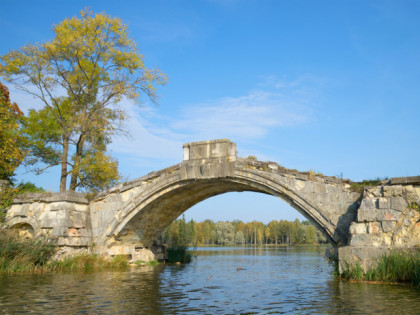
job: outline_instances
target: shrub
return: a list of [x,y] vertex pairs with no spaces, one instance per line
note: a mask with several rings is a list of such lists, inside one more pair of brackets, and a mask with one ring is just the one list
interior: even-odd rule
[[188,251],[186,246],[176,246],[174,247],[170,247],[167,249],[168,261],[168,262],[173,263],[179,262],[182,263],[187,263],[191,262],[192,258],[192,254]]

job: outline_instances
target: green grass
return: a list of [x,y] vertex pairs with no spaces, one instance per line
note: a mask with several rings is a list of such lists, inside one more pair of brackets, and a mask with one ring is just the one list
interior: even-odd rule
[[[103,256],[88,254],[81,254],[64,258],[59,261],[53,260],[53,257],[56,252],[57,247],[54,243],[43,238],[31,238],[23,239],[16,231],[7,229],[0,228],[0,273],[39,272],[64,270],[73,271],[87,271],[111,269],[116,270],[126,269],[130,266],[127,255],[117,255],[110,259]],[[148,264],[153,265],[153,262]]]
[[56,247],[52,242],[42,238],[34,239],[23,239],[14,231],[0,228],[0,272],[5,273],[22,272],[35,271],[50,270],[51,266],[48,264],[51,258],[56,253]]
[[155,266],[159,264],[159,262],[155,259],[149,262],[143,261],[139,260],[141,261],[137,261],[136,260],[135,265],[140,266]]
[[191,262],[192,258],[192,254],[188,251],[186,246],[176,246],[174,247],[169,247],[167,250],[168,260],[166,260],[170,263],[176,263],[178,262],[183,263],[187,263]]
[[363,271],[359,263],[351,265],[347,264],[347,266],[340,276],[341,278],[353,280],[357,280],[378,281],[390,283],[410,283],[416,286],[420,286],[420,252],[415,254],[401,253],[394,252],[388,255],[381,256],[378,261],[376,266],[369,269],[365,274]]
[[57,262],[53,262],[55,271],[56,270],[87,271],[93,271],[109,269],[127,269],[129,266],[128,258],[124,255],[119,255],[115,256],[110,260],[105,257],[97,255],[91,254],[81,254],[65,258],[62,260]]
[[363,193],[363,191],[364,187],[371,186],[377,186],[381,185],[382,181],[388,179],[386,176],[384,179],[379,178],[367,180],[363,180],[362,182],[355,182],[351,183],[351,187],[350,189],[355,192]]

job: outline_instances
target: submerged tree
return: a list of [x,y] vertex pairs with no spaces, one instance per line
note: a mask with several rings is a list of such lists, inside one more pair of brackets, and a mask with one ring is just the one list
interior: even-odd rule
[[[81,11],[80,16],[66,19],[54,27],[55,38],[43,44],[32,44],[11,52],[1,57],[0,74],[10,82],[14,83],[16,88],[32,95],[44,104],[43,109],[31,111],[24,130],[34,144],[28,164],[34,165],[44,164],[34,169],[38,174],[52,166],[61,165],[60,191],[66,191],[67,176],[71,175],[70,190],[74,190],[78,187],[93,187],[103,189],[105,185],[114,183],[119,177],[115,161],[106,154],[106,145],[110,142],[111,136],[119,132],[123,132],[122,123],[126,117],[125,112],[117,106],[123,98],[136,102],[143,95],[155,102],[156,98],[156,85],[165,83],[166,79],[165,75],[154,69],[147,69],[136,43],[127,36],[127,28],[119,19],[110,17],[104,13],[97,14],[87,11]],[[99,165],[109,168],[98,179],[97,172],[105,171]],[[89,168],[94,163],[98,169]]]

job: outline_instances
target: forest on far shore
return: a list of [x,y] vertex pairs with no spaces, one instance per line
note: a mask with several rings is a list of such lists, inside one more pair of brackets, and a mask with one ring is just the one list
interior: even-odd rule
[[221,245],[225,246],[240,245],[288,244],[286,245],[301,244],[312,244],[327,243],[326,237],[308,221],[304,220],[301,223],[298,218],[294,221],[279,220],[281,221],[274,220],[266,224],[255,220],[247,223],[237,220],[231,222],[227,221],[221,221],[215,222],[208,219],[201,222],[197,222],[192,219],[186,223],[184,214],[182,217],[174,221],[162,234],[162,243],[171,246],[202,246]]

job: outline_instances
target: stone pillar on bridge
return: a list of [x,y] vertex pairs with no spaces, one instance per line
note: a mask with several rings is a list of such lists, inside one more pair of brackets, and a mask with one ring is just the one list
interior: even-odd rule
[[183,145],[184,153],[184,161],[203,160],[217,160],[220,162],[232,162],[236,161],[237,157],[237,151],[236,144],[227,139],[218,139],[220,140],[203,141],[199,142],[187,143]]

